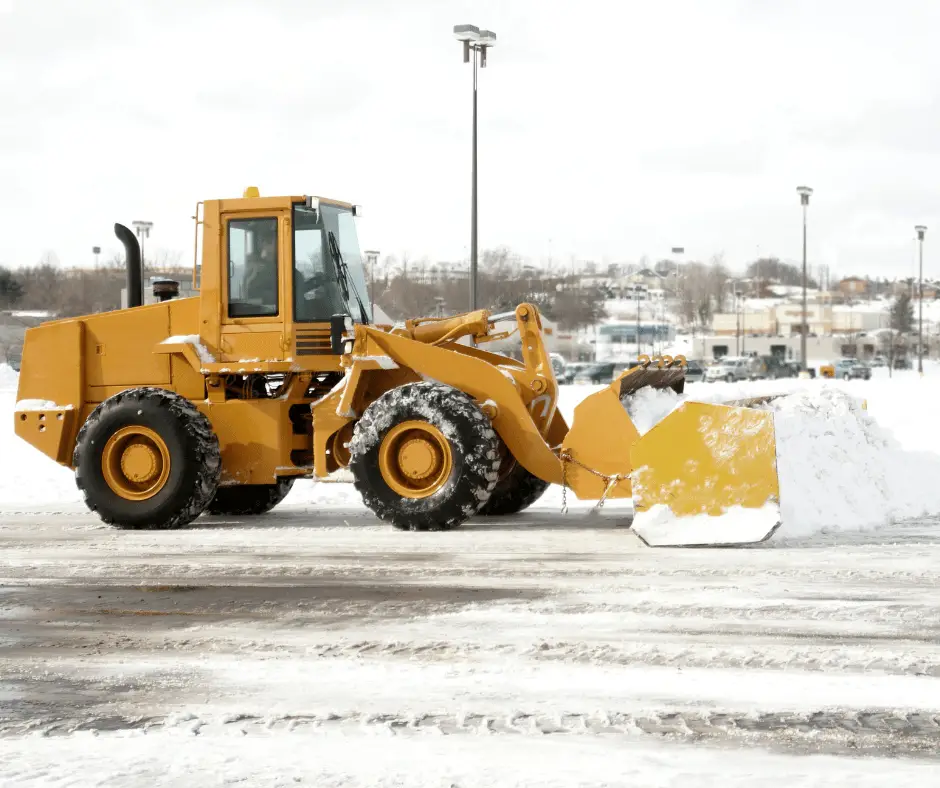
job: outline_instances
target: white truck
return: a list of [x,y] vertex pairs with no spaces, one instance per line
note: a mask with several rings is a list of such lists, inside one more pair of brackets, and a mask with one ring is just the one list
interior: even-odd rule
[[705,382],[712,382],[721,381],[732,382],[746,380],[754,380],[764,376],[764,365],[759,356],[738,356],[734,357],[724,357],[705,369]]

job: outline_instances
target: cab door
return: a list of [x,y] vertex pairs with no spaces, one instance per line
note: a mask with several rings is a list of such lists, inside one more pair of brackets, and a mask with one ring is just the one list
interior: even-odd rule
[[284,276],[284,260],[290,260],[290,217],[288,211],[241,212],[224,217],[222,224],[222,250],[224,287],[221,308],[221,361],[232,363],[232,373],[239,373],[239,362],[247,364],[269,361],[284,361],[289,346],[285,327],[289,324],[291,303],[289,278]]

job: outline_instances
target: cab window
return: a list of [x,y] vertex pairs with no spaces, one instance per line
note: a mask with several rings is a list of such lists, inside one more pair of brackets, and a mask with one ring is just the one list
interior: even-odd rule
[[[323,227],[326,216],[332,219],[335,209],[330,206],[322,206],[318,212],[301,205],[295,205],[293,211],[294,240],[293,244],[294,290],[294,320],[298,322],[328,322],[333,315],[347,313],[348,308],[337,280],[337,263],[332,257],[329,244],[329,227]],[[334,237],[338,234],[334,226]]]
[[228,317],[259,317],[276,316],[278,312],[278,254],[277,231],[278,221],[276,217],[238,219],[229,221],[227,242],[229,283],[228,304]]

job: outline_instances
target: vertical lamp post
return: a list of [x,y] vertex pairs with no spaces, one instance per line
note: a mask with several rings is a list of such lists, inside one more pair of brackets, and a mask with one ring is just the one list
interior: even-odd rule
[[796,192],[800,195],[803,217],[803,239],[802,262],[802,308],[801,331],[801,371],[807,371],[807,344],[808,324],[807,301],[807,211],[812,188],[805,186],[798,186]]
[[746,296],[742,294],[741,297],[741,310],[742,318],[741,322],[742,326],[741,337],[741,355],[745,355],[746,353],[747,319]]
[[923,243],[926,230],[926,226],[919,225],[914,228],[917,233],[919,244],[919,274],[918,297],[919,301],[918,336],[918,372],[923,376]]
[[374,278],[376,262],[380,253],[375,250],[365,250],[363,253],[369,262],[370,276],[370,308],[374,321],[375,297],[374,291],[375,285],[375,280]]
[[464,63],[470,62],[470,53],[473,52],[472,113],[471,218],[470,274],[470,311],[477,309],[477,268],[478,264],[477,251],[477,88],[477,67],[486,68],[487,48],[495,46],[497,36],[492,31],[480,29],[472,25],[454,25],[454,36],[462,42]]
[[94,256],[95,260],[95,269],[98,269],[99,265],[99,256],[102,249],[98,246],[92,246],[92,252]]
[[684,247],[672,247],[672,254],[676,256],[675,269],[675,291],[677,306],[677,315],[681,315],[682,306],[681,304],[680,281],[680,267],[682,256],[684,253]]
[[636,336],[635,336],[637,348],[637,359],[639,362],[639,356],[641,351],[640,340],[641,317],[640,296],[640,292],[635,283],[634,288],[634,293],[636,300],[637,307],[636,318]]
[[141,292],[140,296],[142,305],[145,301],[144,294],[145,289],[144,281],[145,259],[144,251],[145,247],[145,238],[148,238],[153,225],[153,222],[138,220],[131,222],[141,243]]

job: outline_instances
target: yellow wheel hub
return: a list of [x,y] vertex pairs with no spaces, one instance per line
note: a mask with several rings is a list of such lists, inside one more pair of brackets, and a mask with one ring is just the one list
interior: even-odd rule
[[385,436],[379,450],[379,468],[384,480],[392,490],[403,497],[417,499],[428,497],[441,489],[449,477],[453,468],[453,456],[449,442],[437,427],[422,421],[408,421],[397,425]]
[[165,486],[170,474],[170,456],[164,440],[154,431],[144,426],[134,425],[120,429],[109,438],[102,453],[102,470],[105,482],[114,493],[127,500],[140,501],[153,497]]
[[350,459],[350,450],[344,445],[352,440],[354,423],[350,422],[333,435],[331,442],[331,447],[332,455],[339,467],[344,467],[348,466]]

